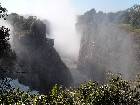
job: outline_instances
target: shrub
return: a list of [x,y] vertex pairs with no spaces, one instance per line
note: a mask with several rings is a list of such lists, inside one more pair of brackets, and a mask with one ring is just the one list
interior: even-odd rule
[[107,83],[103,84],[102,85],[95,82],[90,81],[86,83],[82,84],[77,88],[62,89],[61,86],[55,85],[52,89],[48,95],[35,94],[31,94],[27,92],[23,92],[18,89],[13,89],[5,91],[5,93],[1,94],[0,95],[0,104],[7,105],[13,104],[22,105],[139,105],[140,103],[140,89],[139,78],[134,81],[130,81],[122,79],[121,77],[117,75],[113,75],[108,81]]

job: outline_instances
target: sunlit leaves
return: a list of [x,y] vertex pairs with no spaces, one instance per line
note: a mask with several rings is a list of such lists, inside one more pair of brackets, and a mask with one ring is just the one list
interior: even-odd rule
[[86,83],[82,84],[77,88],[62,89],[62,87],[55,85],[52,89],[49,94],[45,95],[40,95],[38,94],[34,95],[29,93],[23,92],[22,93],[19,89],[17,90],[13,90],[7,91],[4,93],[0,95],[0,104],[4,103],[8,104],[27,105],[139,105],[140,103],[140,94],[139,87],[133,85],[139,85],[138,79],[134,81],[129,81],[123,80],[120,76],[114,75],[112,75],[112,77],[107,83],[102,85],[98,84],[95,82],[90,81]]
[[0,18],[3,18],[5,21],[7,16],[8,16],[7,11],[8,10],[0,5]]
[[129,22],[132,26],[136,28],[140,28],[140,17],[139,19],[140,15],[140,5],[134,5],[134,6],[128,9],[129,21]]

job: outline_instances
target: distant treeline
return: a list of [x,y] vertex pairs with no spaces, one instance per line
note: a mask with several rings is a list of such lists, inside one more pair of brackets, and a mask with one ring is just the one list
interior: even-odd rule
[[[97,12],[95,11],[97,10],[93,9],[85,13],[84,15],[80,16],[79,15],[78,21],[81,23],[86,22],[86,23],[88,22],[89,22],[89,24],[91,19],[92,21],[94,20],[96,23],[99,22],[103,21],[102,20],[104,21],[106,18],[106,22],[107,21],[115,23],[118,23],[129,24],[135,28],[140,28],[140,5],[136,5],[132,6],[132,7],[125,10],[116,12],[104,13],[101,11]],[[93,19],[90,18],[94,18],[93,17],[95,18],[92,20]]]

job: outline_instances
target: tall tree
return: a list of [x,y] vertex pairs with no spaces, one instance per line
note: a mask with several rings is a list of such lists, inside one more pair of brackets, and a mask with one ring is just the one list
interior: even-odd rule
[[[6,78],[8,74],[9,70],[8,72],[9,67],[13,65],[13,59],[15,59],[15,54],[12,50],[9,42],[10,37],[9,39],[10,34],[9,33],[10,29],[7,28],[3,26],[0,26],[0,92],[1,92],[6,89],[10,87],[8,86],[10,86],[7,78]],[[0,18],[6,20],[7,12],[6,8],[5,8],[0,5]]]
[[131,25],[137,28],[140,28],[140,5],[134,5],[134,6],[128,9],[129,19],[130,19],[129,22]]

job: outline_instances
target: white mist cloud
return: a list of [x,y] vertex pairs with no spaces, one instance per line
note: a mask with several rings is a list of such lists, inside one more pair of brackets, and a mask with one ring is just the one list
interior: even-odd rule
[[50,21],[52,26],[52,36],[55,40],[55,48],[61,53],[59,54],[63,54],[66,56],[70,56],[74,57],[78,55],[79,47],[80,40],[78,35],[76,33],[75,28],[76,16],[76,12],[74,8],[72,6],[70,2],[70,0],[5,0],[7,1],[2,1],[2,5],[3,5],[7,8],[9,12],[15,12],[21,14],[25,14],[23,15],[29,14],[38,16],[40,18],[46,19]]

